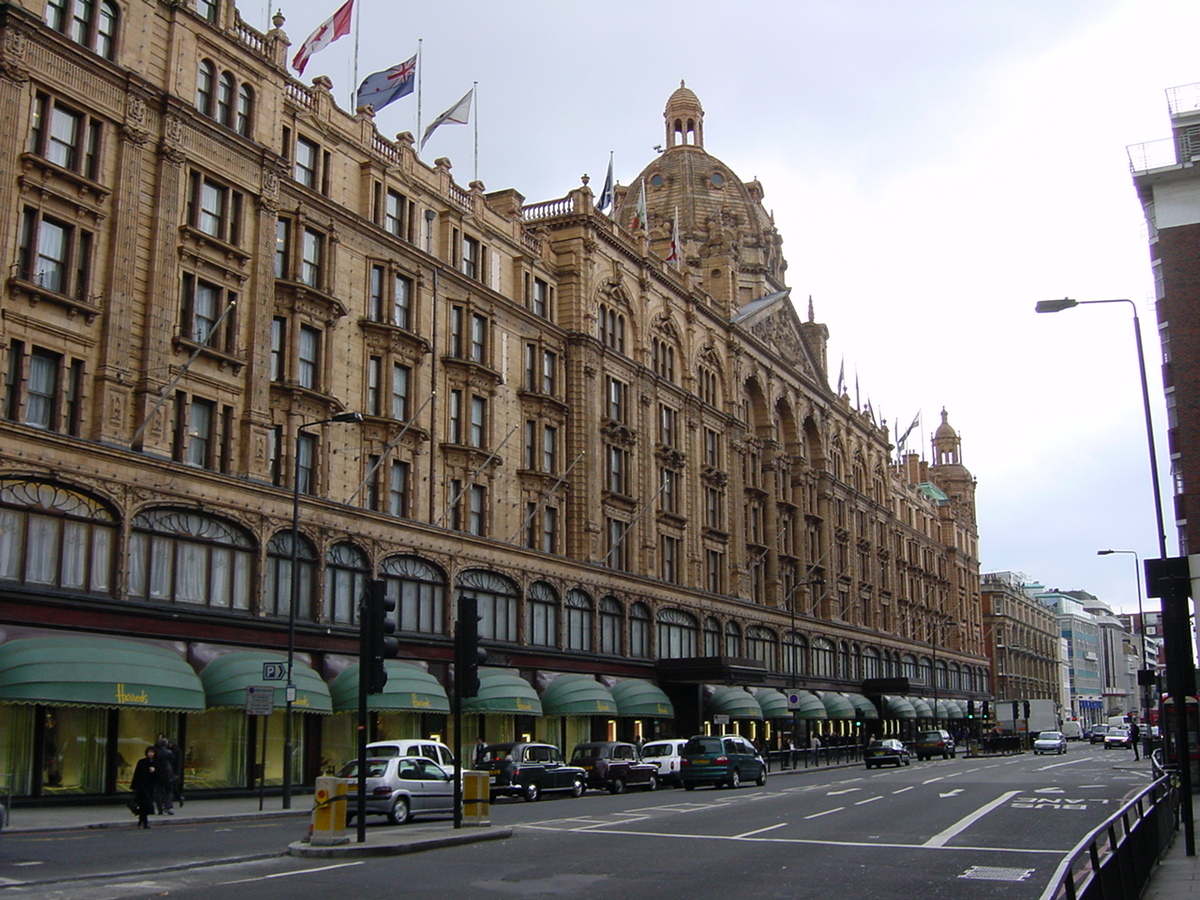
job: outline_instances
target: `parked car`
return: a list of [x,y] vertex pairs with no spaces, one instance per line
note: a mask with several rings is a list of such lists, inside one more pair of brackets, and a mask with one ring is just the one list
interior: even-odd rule
[[1093,744],[1103,743],[1108,730],[1109,726],[1105,724],[1092,725],[1089,735],[1089,742]]
[[946,730],[936,729],[919,733],[913,745],[913,752],[919,761],[941,755],[945,759],[956,758],[956,748],[954,740]]
[[626,787],[640,786],[652,791],[658,787],[658,768],[655,764],[641,761],[636,746],[630,743],[605,741],[579,744],[574,749],[570,762],[571,766],[578,766],[587,772],[587,787],[606,790],[614,794],[624,793]]
[[871,740],[864,752],[864,761],[867,769],[881,767],[886,764],[892,764],[898,767],[902,765],[909,765],[911,760],[908,748],[899,739],[886,738]]
[[[444,770],[436,763],[423,757],[388,757],[366,759],[366,790],[365,811],[367,815],[385,815],[392,825],[403,824],[415,816],[430,814],[452,814],[454,810],[454,785],[453,774]],[[347,823],[352,821],[357,812],[358,760],[346,764],[339,773],[340,778],[351,779],[347,792]]]
[[1114,726],[1110,726],[1105,734],[1103,744],[1105,750],[1112,748],[1128,748],[1131,746],[1130,733],[1128,727]]
[[682,778],[680,772],[682,763],[681,752],[687,741],[686,739],[667,739],[645,743],[641,749],[642,760],[657,765],[659,784],[667,784],[682,785]]
[[690,791],[700,784],[710,784],[716,787],[726,785],[736,789],[745,780],[753,780],[760,786],[765,784],[766,764],[762,757],[749,741],[738,735],[699,735],[688,740],[681,752],[681,775],[684,788]]
[[1035,755],[1047,753],[1066,754],[1066,738],[1062,732],[1054,731],[1043,731],[1037,735],[1032,746]]
[[587,772],[580,767],[565,764],[557,747],[545,743],[495,743],[485,747],[480,756],[490,774],[490,799],[501,795],[520,796],[529,801],[535,801],[545,792],[569,792],[576,797],[582,796],[586,788]]
[[454,756],[446,745],[436,741],[420,739],[398,739],[400,740],[377,741],[366,744],[367,756],[382,758],[396,756],[420,756],[432,760],[447,770],[453,770],[455,763]]

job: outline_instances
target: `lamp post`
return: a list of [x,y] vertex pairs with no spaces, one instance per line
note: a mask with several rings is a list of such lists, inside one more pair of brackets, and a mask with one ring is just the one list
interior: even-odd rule
[[[931,680],[934,706],[933,713],[933,720],[936,725],[937,719],[938,688],[937,652],[939,639],[949,629],[960,624],[954,620],[948,620],[939,623],[934,621],[934,639],[932,643],[932,657]],[[942,628],[941,632],[937,633],[938,624]]]
[[[1128,298],[1087,301],[1064,298],[1037,302],[1035,311],[1039,313],[1054,313],[1080,305],[1108,303],[1128,303],[1132,309],[1134,330],[1141,386],[1156,518],[1156,526],[1161,565],[1165,567],[1168,563],[1166,534],[1142,340],[1136,304]],[[1182,794],[1186,799],[1191,797],[1190,745],[1188,732],[1185,696],[1194,688],[1186,684],[1188,677],[1183,673],[1192,671],[1192,649],[1187,641],[1188,629],[1180,628],[1178,634],[1164,634],[1169,676],[1173,688],[1168,692],[1175,698],[1176,710],[1178,770]],[[1191,803],[1186,801],[1181,804],[1181,816],[1184,827],[1186,856],[1195,856],[1193,817]],[[1170,612],[1171,620],[1179,619],[1177,611],[1173,606]],[[1164,596],[1162,603],[1165,614],[1168,601]]]
[[[797,590],[803,586],[822,586],[826,583],[824,578],[810,578],[793,584],[786,599],[788,604],[790,616],[789,671],[790,689],[793,694],[797,688],[796,644],[795,621],[795,603]],[[793,745],[796,739],[798,727],[798,709],[794,707],[792,720],[791,739]],[[794,759],[788,761],[795,763]]]
[[1142,721],[1148,723],[1150,685],[1140,672],[1150,670],[1147,655],[1141,574],[1141,565],[1140,558],[1136,551],[1107,549],[1097,551],[1097,555],[1128,554],[1135,556],[1135,571],[1137,584],[1140,646],[1140,655],[1142,664],[1139,670],[1139,685],[1141,692]]
[[360,412],[346,412],[326,419],[300,424],[297,428],[294,446],[290,570],[290,593],[288,613],[288,632],[286,673],[283,772],[282,809],[291,809],[293,737],[292,713],[296,692],[293,676],[296,620],[300,593],[300,581],[297,570],[298,566],[300,481],[299,460],[304,430],[327,423],[358,423],[364,421]]

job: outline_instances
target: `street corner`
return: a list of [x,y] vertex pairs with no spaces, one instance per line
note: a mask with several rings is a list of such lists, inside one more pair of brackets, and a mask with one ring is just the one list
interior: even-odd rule
[[364,858],[400,855],[488,841],[503,840],[513,836],[513,828],[472,827],[456,829],[428,825],[424,826],[406,826],[367,834],[364,842],[360,843],[350,836],[345,844],[313,844],[307,841],[295,841],[288,845],[288,854],[295,857],[324,859],[331,858]]

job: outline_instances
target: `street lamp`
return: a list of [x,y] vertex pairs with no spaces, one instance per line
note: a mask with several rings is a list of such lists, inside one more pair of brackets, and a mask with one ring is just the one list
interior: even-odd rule
[[293,677],[296,620],[299,603],[300,581],[298,574],[300,475],[299,460],[304,430],[327,423],[359,423],[364,420],[360,412],[346,412],[326,419],[299,424],[296,431],[293,460],[293,492],[291,532],[290,579],[290,595],[288,615],[288,632],[285,697],[286,704],[284,731],[283,782],[282,809],[291,809],[293,735],[292,714],[296,693]]
[[[939,623],[935,620],[932,624],[934,625],[934,639],[932,643],[932,658],[931,679],[934,705],[933,714],[933,720],[936,725],[937,719],[938,685],[937,654],[938,642],[941,637],[950,628],[958,626],[960,623],[954,620],[948,620]],[[940,624],[942,630],[939,635],[936,628]]]
[[[817,577],[804,580],[793,584],[786,598],[790,614],[790,626],[789,661],[790,693],[795,693],[797,686],[795,611],[796,591],[803,586],[822,586],[826,583],[825,579]],[[798,717],[798,707],[793,707],[791,738],[793,746],[796,740],[799,722]],[[795,763],[794,758],[790,762]]]
[[1139,686],[1141,690],[1142,721],[1148,723],[1148,714],[1150,706],[1150,684],[1147,676],[1141,675],[1142,671],[1150,671],[1147,653],[1145,623],[1143,608],[1143,595],[1141,577],[1141,565],[1140,558],[1136,551],[1107,549],[1097,551],[1097,555],[1128,554],[1135,556],[1135,572],[1137,581],[1140,649],[1142,664],[1139,671]]

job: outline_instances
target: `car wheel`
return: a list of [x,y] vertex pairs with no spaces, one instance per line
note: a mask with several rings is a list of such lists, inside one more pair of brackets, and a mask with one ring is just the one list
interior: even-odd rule
[[765,786],[766,780],[766,773],[765,768],[761,769],[757,778],[755,782],[757,786]]
[[729,785],[732,789],[736,789],[740,787],[740,772],[738,769],[734,769],[729,779]]
[[[905,758],[902,763],[906,766],[910,765],[911,761],[911,759],[909,758]],[[896,766],[899,767],[899,761]]]
[[684,790],[691,791],[695,789],[696,785],[694,782],[684,782],[683,784]]
[[646,786],[648,791],[656,791],[659,785],[658,778],[657,776],[652,774]]
[[866,770],[871,770],[873,767],[872,763],[866,761],[865,766]]
[[400,825],[406,823],[409,818],[409,807],[408,800],[403,797],[399,797],[393,804],[388,814],[388,819],[391,824],[396,825]]
[[536,782],[530,782],[525,787],[522,795],[524,800],[531,802],[538,800],[540,796],[540,788]]
[[613,794],[623,794],[626,788],[626,784],[624,778],[614,778],[610,784],[609,791]]
[[582,797],[586,789],[586,785],[582,779],[576,778],[572,785],[571,795],[575,798]]

